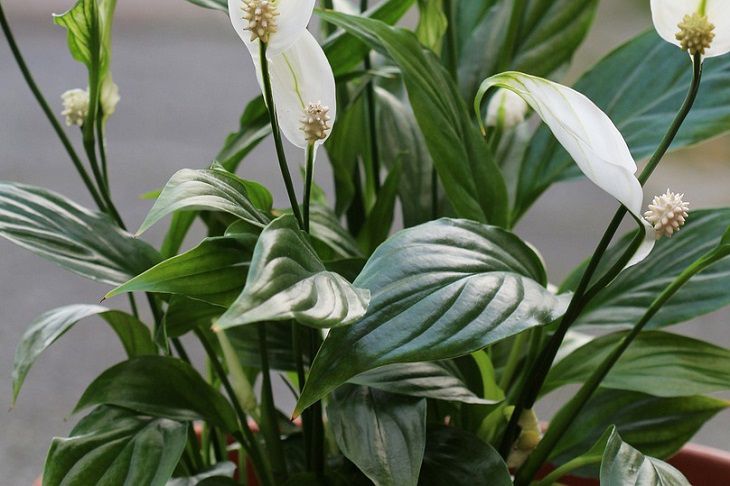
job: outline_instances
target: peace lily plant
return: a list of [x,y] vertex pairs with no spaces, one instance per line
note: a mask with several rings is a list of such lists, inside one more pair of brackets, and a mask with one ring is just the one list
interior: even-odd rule
[[[608,485],[690,484],[683,473],[666,463],[706,421],[729,406],[710,394],[730,389],[730,350],[672,332],[668,328],[730,304],[730,208],[694,208],[678,180],[662,195],[645,194],[644,186],[669,150],[695,144],[728,131],[730,17],[722,0],[650,0],[655,29],[628,40],[569,87],[558,81],[589,29],[598,1],[384,0],[374,5],[326,1],[315,11],[315,0],[189,0],[226,13],[250,56],[263,95],[247,103],[239,126],[206,168],[181,168],[155,195],[155,202],[135,234],[129,233],[112,199],[105,150],[108,120],[121,98],[111,76],[113,0],[81,0],[54,21],[66,29],[70,53],[88,72],[87,88],[71,88],[50,104],[34,81],[0,5],[0,24],[20,71],[97,206],[90,210],[49,189],[0,181],[0,235],[74,273],[98,282],[103,303],[79,303],[46,311],[30,324],[17,349],[12,382],[13,406],[33,363],[80,320],[99,316],[115,331],[128,358],[102,372],[84,392],[73,413],[85,414],[66,437],[52,440],[43,475],[43,485],[281,485],[319,484],[548,486],[569,475],[593,477]],[[615,199],[617,208],[592,254],[560,285],[550,278],[538,248],[520,238],[519,221],[552,184],[581,176]],[[276,207],[269,189],[245,177],[244,157],[271,135],[289,207]],[[570,384],[580,386],[545,427],[535,408],[548,393]],[[312,180],[319,150],[334,172],[334,205]],[[143,233],[171,215],[161,248],[145,243]],[[181,338],[190,335],[206,354],[205,363],[193,363]],[[196,219],[206,225],[207,237],[190,243],[187,231]],[[420,15],[414,31],[394,26],[412,9]],[[286,160],[286,144],[301,148],[299,161]],[[274,394],[273,376],[280,376],[289,390]],[[282,393],[292,393],[297,406],[286,410]],[[295,186],[297,166],[303,167],[303,188]],[[618,237],[622,221],[629,224],[629,234]]]

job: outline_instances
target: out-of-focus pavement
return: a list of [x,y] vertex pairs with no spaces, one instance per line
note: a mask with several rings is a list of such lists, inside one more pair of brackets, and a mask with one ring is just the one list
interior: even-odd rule
[[[235,128],[244,103],[258,93],[250,59],[223,14],[194,7],[183,0],[126,0],[119,2],[112,69],[123,99],[109,125],[109,154],[114,197],[130,227],[137,227],[151,204],[137,195],[162,186],[173,172],[184,167],[197,168],[207,165],[228,132]],[[98,320],[85,320],[48,350],[30,373],[14,411],[4,412],[10,401],[10,375],[15,346],[29,323],[41,312],[69,303],[95,303],[107,289],[68,273],[0,239],[0,486],[27,485],[40,471],[51,436],[66,434],[77,418],[68,416],[84,388],[101,371],[124,358],[112,332]],[[0,178],[48,187],[92,207],[67,158],[19,75],[4,39],[0,43]],[[540,249],[547,260],[552,281],[558,281],[591,250],[616,203],[585,182],[573,182],[548,192],[517,230]],[[52,25],[50,12],[61,12],[73,3],[69,0],[3,1],[21,47],[38,82],[56,111],[60,111],[59,94],[68,89],[85,86],[84,69],[67,54],[64,31]],[[730,140],[722,137],[698,150],[687,150],[673,155],[649,184],[648,193],[663,191],[668,186],[687,193],[695,208],[730,204]],[[628,0],[603,1],[593,32],[569,76],[573,78],[622,41],[651,26],[647,13]],[[242,165],[241,173],[272,188],[279,204],[287,204],[273,158],[272,146],[267,142]],[[730,346],[728,312],[722,311],[677,328],[716,344]],[[706,425],[695,440],[730,451],[730,413],[723,414]],[[324,161],[318,166],[317,181],[328,190],[332,187],[330,171]],[[157,244],[160,230],[150,232],[149,238]],[[543,411],[547,417],[555,404],[549,402]],[[69,130],[73,140],[79,141],[74,130]],[[107,305],[124,305],[121,299]],[[291,151],[292,162],[300,153]]]

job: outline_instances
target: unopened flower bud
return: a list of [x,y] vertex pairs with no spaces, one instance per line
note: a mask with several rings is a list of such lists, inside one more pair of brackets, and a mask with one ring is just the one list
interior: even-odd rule
[[691,55],[700,54],[704,54],[706,49],[710,48],[715,35],[714,31],[715,27],[708,19],[705,15],[696,12],[690,15],[685,15],[683,19],[678,25],[680,31],[676,34],[676,38],[680,43],[682,49],[688,51]]
[[330,128],[329,122],[330,120],[328,107],[321,104],[321,102],[309,103],[304,111],[301,121],[301,129],[304,133],[305,139],[308,143],[313,143],[327,138]]
[[655,197],[643,216],[652,224],[656,232],[657,240],[663,236],[670,237],[683,226],[688,216],[689,203],[683,201],[684,194],[676,194],[669,191],[669,188],[666,193]]
[[532,409],[523,411],[518,422],[521,432],[510,453],[507,461],[508,465],[511,469],[515,469],[521,467],[529,455],[538,445],[542,437],[539,421]]
[[528,110],[528,104],[519,95],[508,89],[499,89],[490,101],[487,108],[486,125],[492,127],[500,127],[504,129],[510,129],[523,122]]
[[60,113],[66,118],[66,125],[69,126],[75,125],[82,126],[88,114],[89,106],[89,94],[87,90],[78,89],[75,89],[64,92],[61,96],[64,110]]
[[253,41],[259,39],[264,43],[268,43],[271,34],[277,32],[277,20],[276,18],[279,14],[276,4],[271,0],[243,0],[243,19],[249,23],[243,29],[251,32],[250,40]]
[[104,117],[107,118],[115,113],[116,107],[120,100],[119,89],[117,85],[113,81],[110,76],[108,76],[102,86],[100,96],[100,102]]

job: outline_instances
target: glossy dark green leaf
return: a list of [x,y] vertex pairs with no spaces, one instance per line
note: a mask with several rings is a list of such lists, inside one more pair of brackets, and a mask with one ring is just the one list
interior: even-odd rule
[[212,9],[219,10],[224,12],[228,12],[228,8],[226,0],[188,0],[189,2],[202,7]]
[[358,235],[357,239],[365,254],[371,254],[388,236],[392,226],[396,201],[398,194],[398,188],[402,172],[400,164],[392,168],[384,182],[373,206],[361,230]]
[[[259,199],[265,189],[258,184],[243,180],[221,168],[214,168],[197,170],[183,169],[174,174],[168,182],[138,231],[139,235],[165,216],[173,212],[181,210],[199,210],[222,211],[255,225],[263,226],[268,222],[268,218],[255,203],[255,197]],[[269,193],[268,200],[272,199]]]
[[177,294],[224,306],[230,305],[240,293],[243,288],[257,237],[253,234],[239,234],[234,236],[214,237],[205,239],[193,249],[164,261],[138,276],[109,292],[105,298],[110,298],[128,292],[140,291]]
[[[730,351],[708,343],[683,336],[659,331],[646,331],[638,335],[600,385],[604,387],[636,391],[658,396],[682,396],[730,390]],[[551,371],[543,388],[544,393],[567,384],[584,382],[613,350],[627,333],[623,332],[598,338],[578,349],[555,365]]]
[[458,216],[502,226],[506,223],[507,203],[506,187],[499,170],[478,129],[471,122],[467,109],[452,79],[434,55],[424,50],[413,33],[370,19],[328,12],[320,14],[323,19],[343,28],[394,61],[401,70],[411,104],[446,193]]
[[321,258],[326,261],[342,259],[362,258],[363,254],[357,245],[357,243],[345,228],[343,228],[335,214],[328,208],[318,205],[311,208],[310,221],[310,232],[313,239],[312,243],[317,250]]
[[[290,325],[283,324],[275,326],[269,326],[266,333],[269,364],[272,369],[284,371],[296,371],[296,362],[292,345],[292,329]],[[257,326],[241,326],[224,331],[237,355],[241,366],[259,369],[262,367]],[[304,363],[308,364],[308,360],[305,356]]]
[[[730,223],[730,208],[697,210],[692,212],[685,227],[672,238],[659,240],[648,258],[641,263],[622,272],[612,284],[597,295],[587,306],[575,325],[619,326],[626,327],[632,326],[640,319],[655,297],[689,265],[717,246]],[[726,291],[730,282],[730,259],[726,259],[715,264],[690,281],[674,296],[667,303],[647,325],[647,329],[658,328],[685,321],[716,310],[730,304],[730,293]],[[607,253],[604,262],[611,262],[621,254],[631,238],[627,236]],[[580,267],[561,288],[572,290],[582,271]]]
[[618,433],[614,430],[607,443],[600,469],[600,482],[602,486],[690,486],[689,482],[677,469],[666,463],[652,457],[646,456],[623,441]]
[[356,286],[371,290],[372,299],[366,316],[355,325],[332,330],[317,356],[299,404],[301,410],[357,374],[391,363],[440,360],[465,355],[530,328],[551,322],[563,312],[565,303],[544,288],[545,274],[539,258],[532,250],[514,235],[498,228],[464,220],[442,219],[399,232],[377,249],[355,282]]
[[[348,72],[362,64],[364,56],[369,52],[369,48],[360,40],[350,33],[339,31],[328,39],[323,48],[333,69],[335,77]],[[415,2],[415,0],[384,0],[364,13],[364,16],[392,25],[398,22],[406,13]]]
[[82,486],[107,484],[112,485],[123,484],[136,485],[165,486],[172,475],[184,450],[187,439],[187,424],[163,418],[140,417],[127,410],[101,406],[80,421],[69,438],[55,438],[49,451],[43,475],[43,486]]
[[160,248],[160,254],[165,259],[175,256],[179,251],[189,230],[197,217],[197,213],[193,211],[176,212],[172,216],[170,224]]
[[409,103],[400,99],[385,89],[376,88],[378,119],[378,139],[383,161],[391,168],[398,162],[402,168],[402,175],[399,180],[398,191],[402,210],[404,227],[410,227],[432,220],[432,176],[433,164],[424,139]]
[[134,317],[120,311],[111,310],[101,306],[93,305],[71,305],[54,309],[43,314],[35,320],[24,334],[16,350],[13,368],[13,403],[16,400],[26,376],[37,358],[51,345],[79,321],[92,316],[98,316],[104,319],[113,329],[117,334],[129,357],[157,354],[157,349],[152,341],[148,328]]
[[469,2],[460,2],[459,8],[471,14],[467,19],[463,13],[460,18],[464,23],[465,32],[459,60],[459,80],[465,99],[472,101],[482,80],[501,71],[514,70],[542,77],[548,76],[570,61],[576,49],[580,46],[592,23],[598,0],[527,0],[512,55],[505,54],[507,32],[514,2],[510,0],[491,2],[473,0]]
[[468,485],[479,486],[512,486],[512,481],[507,466],[495,449],[467,431],[454,427],[439,426],[429,428],[427,435],[426,448],[418,486]]
[[216,324],[220,329],[268,321],[296,320],[302,324],[318,328],[325,328],[349,325],[364,315],[369,299],[369,292],[355,287],[340,275],[327,271],[308,240],[306,234],[300,230],[294,217],[285,215],[272,222],[262,231],[255,248],[245,288],[241,294]]
[[343,454],[357,466],[376,486],[416,486],[426,443],[426,399],[393,394],[366,387],[347,384],[334,393],[328,405],[327,410],[335,440]]
[[237,420],[232,408],[223,396],[203,379],[194,368],[181,360],[169,357],[146,356],[134,358],[116,365],[104,372],[92,382],[83,394],[75,408],[76,412],[93,405],[107,404],[126,408],[150,415],[185,421],[204,419],[217,425],[229,432],[237,430]]
[[225,311],[225,307],[211,304],[179,295],[173,295],[168,304],[167,310],[163,319],[163,323],[168,337],[172,338],[181,336],[196,328],[210,328],[214,320]]
[[225,141],[224,145],[216,156],[216,160],[227,170],[234,173],[241,161],[264,139],[271,133],[270,122],[267,110],[262,95],[250,101],[244,110],[240,120],[240,125],[238,131],[229,134]]
[[[659,143],[684,98],[689,87],[692,70],[686,55],[662,39],[652,30],[624,44],[601,61],[575,84],[575,89],[586,95],[611,118],[625,138],[635,159],[640,160],[651,154]],[[722,56],[705,60],[701,90],[692,110],[672,144],[673,149],[696,144],[730,130],[730,92],[725,81],[730,71],[730,57]],[[571,158],[557,142],[544,125],[538,131],[522,163],[513,218],[518,219],[551,184],[560,180],[581,175]]]
[[474,394],[462,381],[444,366],[437,363],[422,362],[418,363],[400,363],[388,365],[365,372],[352,378],[349,382],[393,393],[441,400],[477,404],[494,404],[494,401],[483,399]]
[[574,419],[566,433],[551,455],[551,462],[559,464],[578,456],[584,451],[590,448],[610,425],[614,425],[625,440],[645,454],[664,459],[676,453],[686,442],[690,440],[703,424],[730,405],[727,401],[701,396],[691,396],[664,398],[647,395],[642,393],[608,389],[599,389],[580,414]]
[[[202,484],[207,484],[212,485],[216,484],[220,486],[222,485],[237,484],[232,478],[236,469],[236,464],[230,462],[224,461],[193,476],[187,477],[179,477],[170,480],[165,486],[198,486]],[[232,483],[224,481],[233,481]],[[208,479],[208,482],[203,481]]]
[[86,278],[114,285],[118,285],[156,264],[161,259],[153,248],[118,228],[107,216],[87,210],[58,194],[41,188],[10,182],[0,182],[0,236]]

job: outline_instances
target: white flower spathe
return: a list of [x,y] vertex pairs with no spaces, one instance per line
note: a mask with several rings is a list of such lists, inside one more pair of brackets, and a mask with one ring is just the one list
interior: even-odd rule
[[[306,29],[297,42],[285,51],[271,58],[269,62],[269,71],[276,110],[281,130],[285,137],[293,144],[301,148],[306,148],[311,141],[317,145],[322,144],[330,134],[329,126],[322,136],[318,136],[315,142],[305,132],[302,121],[304,117],[310,115],[309,111],[310,105],[320,105],[326,109],[327,121],[335,119],[337,110],[336,101],[336,86],[332,69],[324,52],[312,34]],[[259,59],[254,58],[258,78],[263,90],[263,84]]]
[[492,127],[500,127],[504,129],[510,129],[523,122],[528,111],[529,107],[525,101],[519,95],[508,89],[498,89],[488,104],[486,119],[486,125]]
[[570,88],[551,81],[517,72],[507,72],[487,78],[481,86],[475,102],[475,110],[479,113],[481,101],[490,87],[498,87],[511,90],[523,98],[542,119],[588,179],[620,202],[644,226],[646,237],[629,264],[637,264],[649,254],[655,243],[655,230],[642,216],[643,189],[636,176],[637,166],[622,135],[607,115],[584,95]]
[[[267,39],[267,55],[270,59],[291,47],[300,37],[304,32],[312,16],[315,0],[228,0],[229,15],[234,28],[255,59],[258,57],[261,36]],[[252,26],[251,12],[255,13],[256,9],[262,9],[264,3],[268,19],[260,19],[268,21],[273,20],[264,30],[262,35],[258,35],[257,31],[261,28],[260,24]]]
[[730,52],[730,3],[726,0],[651,0],[651,7],[653,23],[660,36],[668,42],[682,47],[682,41],[676,37],[680,30],[679,24],[684,22],[686,17],[691,17],[696,14],[700,16],[705,16],[708,22],[714,26],[713,32],[714,36],[709,46],[704,51],[704,57],[713,57],[722,55]]

